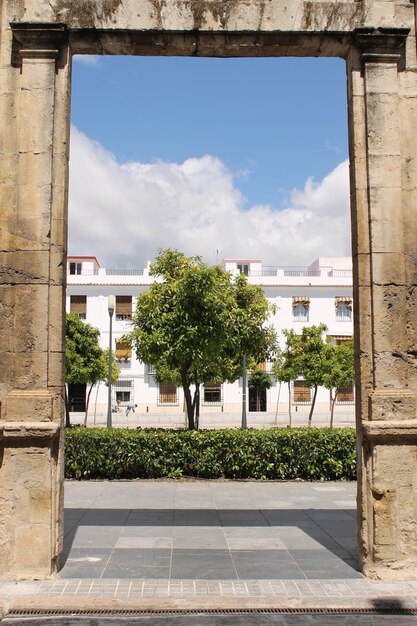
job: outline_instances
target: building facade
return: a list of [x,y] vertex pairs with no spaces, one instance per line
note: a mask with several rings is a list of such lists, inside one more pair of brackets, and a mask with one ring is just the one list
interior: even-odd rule
[[[129,331],[137,297],[149,288],[155,278],[149,275],[149,266],[140,270],[115,270],[102,268],[95,257],[67,257],[67,312],[72,312],[100,330],[100,340],[103,348],[109,347],[108,295],[115,295],[115,307],[112,326],[112,351],[120,371],[119,381],[112,388],[113,422],[147,426],[181,426],[185,425],[183,393],[181,389],[169,384],[157,383],[152,367],[137,360],[122,338]],[[281,330],[290,328],[300,332],[303,327],[324,323],[327,327],[327,337],[336,344],[353,336],[352,270],[350,257],[321,257],[306,267],[265,267],[260,259],[224,259],[220,265],[232,274],[245,273],[250,283],[260,285],[269,301],[276,305],[276,313],[270,318],[284,347],[285,343]],[[257,426],[288,423],[290,406],[293,424],[305,426],[312,399],[312,391],[301,378],[288,385],[274,381],[270,390],[248,390],[248,425]],[[204,385],[201,396],[201,427],[239,426],[242,407],[242,379],[232,383]],[[335,425],[354,424],[354,385],[339,391],[335,412]],[[102,424],[105,420],[108,390],[104,384],[99,384],[91,392],[88,423]],[[330,391],[321,387],[318,392],[313,422],[322,425],[328,423],[330,411]],[[76,421],[84,411],[86,390],[83,386],[72,385],[68,389],[70,408]],[[259,366],[270,372],[272,363],[263,363]],[[128,405],[133,405],[135,410],[126,415]]]

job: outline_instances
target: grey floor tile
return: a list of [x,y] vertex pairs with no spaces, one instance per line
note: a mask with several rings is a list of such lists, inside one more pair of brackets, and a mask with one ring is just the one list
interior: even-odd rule
[[237,579],[236,570],[229,551],[205,550],[178,550],[174,549],[172,553],[172,561],[171,578],[202,579]]
[[170,575],[170,570],[169,566],[158,566],[142,565],[134,563],[114,564],[112,563],[105,569],[102,575],[102,579],[133,579],[169,579]]
[[126,549],[121,548],[113,550],[108,563],[109,566],[113,566],[116,564],[134,564],[150,566],[169,566],[171,557],[171,550],[166,548],[157,548],[153,549],[149,548],[130,548]]
[[228,550],[228,545],[223,529],[215,527],[203,527],[203,526],[195,528],[178,526],[173,528],[173,547],[176,549],[207,549]]
[[91,526],[78,526],[73,538],[72,545],[75,548],[80,548],[82,547],[87,548],[92,547],[103,548],[114,547],[115,544],[121,533],[121,527]]
[[174,509],[169,509],[165,510],[161,509],[151,510],[153,509],[132,510],[126,522],[126,525],[132,525],[136,526],[138,525],[161,526],[166,525],[170,526],[173,524],[174,516]]
[[217,511],[209,509],[203,510],[189,510],[191,509],[184,510],[180,509],[175,511],[174,516],[174,526],[195,526],[197,527],[202,526],[221,526],[221,522]]
[[141,536],[123,536],[118,539],[115,546],[115,549],[144,549],[171,548],[173,544],[173,537],[163,537]]
[[139,525],[127,525],[123,528],[121,532],[120,537],[147,537],[164,538],[168,538],[172,536],[172,532],[173,528],[169,525],[159,526],[143,525],[137,524]]
[[250,526],[262,527],[269,526],[269,523],[261,511],[255,510],[218,510],[219,517],[223,526],[243,526],[252,527]]
[[273,550],[265,551],[254,550],[250,551],[232,551],[231,553],[239,578],[243,580],[246,579],[304,579],[305,577],[301,569],[293,560],[288,553],[284,551]]

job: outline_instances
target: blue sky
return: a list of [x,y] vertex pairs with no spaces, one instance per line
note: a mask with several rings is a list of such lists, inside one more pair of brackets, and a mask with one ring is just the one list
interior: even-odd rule
[[[122,198],[124,221],[142,223],[149,236],[146,243],[142,233],[141,254],[134,250],[109,254],[105,263],[135,265],[168,244],[190,253],[199,252],[192,240],[211,237],[202,254],[210,255],[211,248],[225,248],[223,255],[237,254],[236,245],[215,234],[212,224],[214,213],[220,233],[222,216],[226,215],[225,227],[231,223],[231,212],[250,213],[251,217],[241,239],[245,247],[241,254],[260,256],[265,253],[264,239],[268,239],[268,262],[286,263],[280,256],[280,240],[272,241],[267,233],[258,232],[258,224],[276,214],[298,208],[295,222],[306,219],[306,212],[321,211],[316,197],[311,208],[308,196],[318,192],[335,169],[340,180],[347,174],[336,169],[347,160],[347,123],[345,63],[339,59],[225,59],[146,57],[98,57],[75,60],[73,72],[71,169],[70,176],[70,238],[72,253],[99,254],[85,248],[96,244],[77,224],[88,208],[100,220],[102,237],[112,232],[110,207],[104,207],[104,181],[113,182],[123,196],[122,176],[128,188],[137,184],[137,194],[131,187],[129,197]],[[167,185],[170,199],[175,195],[178,208],[183,207],[188,220],[176,226],[192,231],[192,236],[175,240],[173,227],[158,241],[140,198],[145,198],[148,207],[167,202]],[[344,182],[340,199],[331,184],[328,192],[334,196],[335,214],[346,213],[346,186]],[[313,241],[300,256],[300,263],[306,262],[309,254],[316,254],[323,242]],[[212,198],[199,215],[191,208],[191,202],[203,204]],[[164,217],[160,211],[151,209],[158,222]],[[257,242],[250,241],[250,231],[256,231]],[[323,201],[329,212],[327,196]],[[150,180],[156,191],[153,197]],[[288,236],[294,236],[294,225]],[[216,213],[219,204],[224,210]]]

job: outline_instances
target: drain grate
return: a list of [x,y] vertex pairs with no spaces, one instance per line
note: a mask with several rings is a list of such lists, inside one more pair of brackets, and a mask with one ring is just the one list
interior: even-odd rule
[[388,605],[375,608],[293,608],[277,608],[207,609],[184,609],[148,610],[128,609],[75,609],[13,609],[8,612],[7,618],[39,617],[123,617],[160,617],[196,615],[201,616],[244,615],[271,615],[275,614],[282,615],[327,615],[337,614],[354,615],[363,614],[372,616],[383,615],[417,615],[417,608],[410,608]]

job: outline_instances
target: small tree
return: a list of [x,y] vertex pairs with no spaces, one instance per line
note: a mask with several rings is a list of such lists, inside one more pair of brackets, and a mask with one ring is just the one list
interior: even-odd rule
[[354,348],[353,339],[341,342],[338,346],[330,344],[326,345],[324,353],[324,368],[323,385],[330,390],[330,404],[331,408],[330,417],[330,428],[333,428],[334,410],[340,387],[350,386],[353,382],[355,377],[354,356]]
[[286,341],[284,349],[278,352],[272,367],[272,372],[275,377],[280,383],[285,382],[288,386],[288,400],[289,428],[292,424],[291,387],[291,382],[301,375],[301,366],[299,358],[297,358],[297,339],[298,335],[292,330],[288,330],[284,329],[283,331]]
[[[90,385],[86,399],[86,406],[84,424],[86,424],[87,420],[89,402],[92,389],[95,384],[101,381],[107,381],[108,377],[108,350],[104,350],[100,347],[99,342],[100,331],[96,328],[84,322],[75,314],[67,314],[66,319],[66,383],[71,384],[78,383]],[[70,426],[69,407],[67,393],[65,388],[66,427]],[[113,363],[112,372],[112,381],[116,382],[119,375],[119,370]]]
[[241,358],[244,353],[255,358],[259,362],[267,358],[275,346],[275,332],[264,325],[272,309],[259,286],[248,285],[246,277],[242,275],[235,278],[218,266],[209,267],[198,257],[186,257],[179,251],[169,249],[161,252],[151,266],[150,274],[161,279],[154,282],[148,291],[139,296],[133,317],[134,329],[127,337],[135,349],[139,359],[155,367],[157,381],[179,383],[183,386],[189,428],[194,429],[198,424],[199,399],[201,384],[216,381],[235,381],[242,373]]
[[313,414],[317,395],[318,387],[324,384],[324,362],[326,345],[322,337],[323,333],[327,328],[325,324],[321,324],[317,326],[304,327],[298,339],[298,344],[296,348],[296,356],[299,360],[301,372],[308,386],[313,387],[313,397],[308,418],[308,427],[311,427]]

